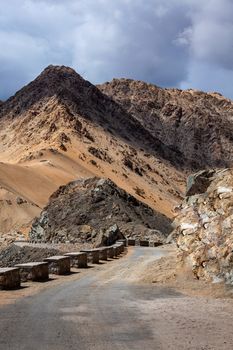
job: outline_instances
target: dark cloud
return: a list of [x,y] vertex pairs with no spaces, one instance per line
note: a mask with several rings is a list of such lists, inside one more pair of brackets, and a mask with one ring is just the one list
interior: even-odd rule
[[231,41],[233,33],[233,6],[230,0],[210,0],[206,2],[199,0],[49,0],[10,0],[6,1],[0,0],[1,9],[0,16],[0,98],[6,98],[35,77],[48,64],[65,64],[73,67],[83,76],[94,83],[110,80],[114,77],[128,77],[148,81],[162,86],[193,87],[209,90],[219,90],[229,96],[233,97],[230,81],[233,70],[233,46]]

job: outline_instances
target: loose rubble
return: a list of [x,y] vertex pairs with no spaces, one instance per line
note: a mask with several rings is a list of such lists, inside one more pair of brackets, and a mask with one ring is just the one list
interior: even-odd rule
[[37,261],[42,261],[46,258],[61,253],[59,250],[50,248],[42,248],[27,246],[20,247],[15,244],[11,244],[6,248],[1,250],[0,253],[0,267],[14,267],[15,265],[25,263]]

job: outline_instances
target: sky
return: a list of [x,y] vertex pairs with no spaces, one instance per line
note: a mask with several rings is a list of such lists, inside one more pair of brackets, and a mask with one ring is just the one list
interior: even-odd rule
[[5,100],[37,76],[49,64],[70,66],[85,78],[95,84],[123,77],[146,81],[162,87],[176,87],[184,89],[191,88],[207,91],[217,91],[228,97],[233,99],[233,0],[75,0],[0,0],[0,99]]

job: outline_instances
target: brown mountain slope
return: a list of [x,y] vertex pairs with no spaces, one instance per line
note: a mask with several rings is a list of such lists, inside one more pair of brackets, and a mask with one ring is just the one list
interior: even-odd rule
[[[175,162],[176,165],[183,161],[172,148],[166,146],[163,142],[152,135],[134,118],[128,113],[118,104],[104,94],[92,84],[85,80],[72,69],[64,66],[49,66],[32,82],[17,93],[2,105],[0,112],[0,118],[8,123],[10,118],[12,122],[9,126],[18,132],[14,134],[14,143],[16,137],[18,141],[28,145],[31,141],[32,131],[37,132],[33,136],[33,143],[49,140],[50,141],[57,127],[61,127],[62,122],[75,133],[85,135],[86,126],[90,125],[103,129],[112,135],[137,148],[141,147],[153,154]],[[62,134],[57,142],[62,144]],[[30,133],[26,132],[30,129]]]
[[176,89],[163,89],[153,85],[127,79],[114,79],[112,82],[97,86],[100,90],[110,97],[141,122],[145,129],[179,155],[184,161],[184,165],[188,168],[225,167],[233,165],[233,102],[216,93],[205,93],[198,91],[190,90],[184,91]]
[[[182,159],[177,158],[177,153],[155,137],[117,103],[102,93],[94,86],[80,77],[74,70],[66,67],[58,67],[50,66],[36,79],[3,104],[0,109],[0,186],[10,195],[19,196],[39,211],[46,203],[49,197],[59,186],[77,178],[84,177],[96,176],[109,178],[119,186],[157,210],[171,217],[173,207],[180,199],[182,193],[184,181],[184,175],[175,169],[167,159],[180,163]],[[20,229],[23,222],[20,218],[22,214],[22,206],[8,207],[8,218],[3,226],[0,214],[0,233],[10,229]],[[24,222],[27,227],[33,218],[34,212]],[[11,215],[18,219],[13,223],[10,219]],[[6,205],[7,197],[2,198]]]

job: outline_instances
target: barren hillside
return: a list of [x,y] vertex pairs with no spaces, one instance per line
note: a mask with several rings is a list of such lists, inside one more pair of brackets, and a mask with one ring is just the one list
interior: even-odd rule
[[198,169],[212,167],[225,167],[232,166],[233,162],[233,102],[217,93],[206,93],[194,90],[163,89],[156,86],[139,81],[124,79],[115,79],[111,82],[98,86],[100,90],[122,106],[125,110],[136,118],[150,134],[157,138],[176,153],[177,157],[181,158],[183,162],[183,166],[187,168]]
[[33,81],[0,106],[0,232],[5,233],[13,230],[27,232],[34,217],[39,215],[51,195],[60,186],[74,180],[96,176],[110,179],[118,186],[159,212],[170,218],[173,216],[173,208],[182,200],[186,176],[194,168],[203,168],[215,166],[224,167],[232,164],[233,103],[216,93],[208,94],[192,90],[162,89],[146,83],[124,79],[115,80],[97,87],[85,80],[71,68],[61,66],[49,66]]
[[182,171],[176,169],[175,164],[182,165],[182,160],[173,149],[154,136],[135,119],[132,115],[90,83],[81,78],[75,71],[66,67],[50,66],[43,71],[39,77],[1,105],[0,112],[0,186],[2,190],[0,195],[2,208],[0,216],[0,232],[4,233],[13,230],[27,231],[34,216],[38,215],[47,202],[49,197],[59,186],[76,179],[94,176],[109,178],[120,187],[155,209],[169,217],[172,217],[172,209],[180,200],[183,192],[185,177]]

